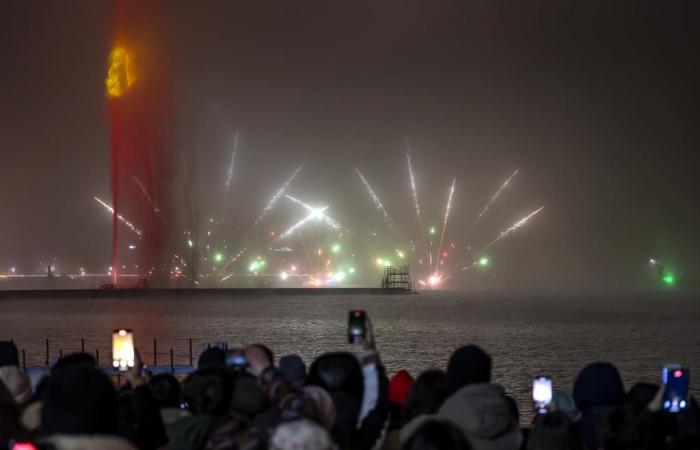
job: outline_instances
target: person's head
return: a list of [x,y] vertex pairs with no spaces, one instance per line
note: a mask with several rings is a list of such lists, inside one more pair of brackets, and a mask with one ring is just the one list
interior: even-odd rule
[[541,414],[536,417],[531,428],[526,450],[585,450],[584,442],[580,432],[569,416],[563,412],[559,411],[555,411],[547,414]]
[[115,389],[109,378],[98,369],[76,366],[64,368],[50,375],[42,396],[43,404],[41,415],[41,429],[48,434],[114,434],[118,431],[119,421],[118,401]]
[[265,345],[260,343],[258,343],[250,345],[250,347],[255,347],[261,349],[266,355],[270,363],[270,367],[271,366],[275,367],[274,354],[272,351],[269,347]]
[[390,403],[402,406],[405,405],[408,395],[414,382],[414,380],[407,370],[401,369],[393,376],[389,382],[388,389],[388,397]]
[[194,414],[204,414],[223,415],[227,414],[231,406],[235,383],[233,375],[227,369],[218,367],[207,367],[209,368],[200,369],[188,376],[183,383],[182,388],[183,399],[188,405],[189,410]]
[[606,362],[596,362],[590,364],[583,368],[576,378],[573,389],[573,397],[579,409],[584,413],[589,407],[596,406],[614,406],[619,404],[623,401],[625,393],[621,378],[616,368],[613,364]]
[[316,413],[316,420],[325,428],[330,431],[334,426],[336,418],[336,412],[333,400],[326,390],[318,386],[304,386],[303,391],[304,395],[308,397],[315,405]]
[[337,448],[328,432],[315,422],[308,420],[299,420],[295,421],[283,423],[276,428],[270,440],[270,450],[334,450]]
[[19,405],[23,405],[29,402],[32,396],[32,386],[28,375],[17,366],[2,366],[0,369],[0,384],[3,384],[11,394],[15,402]]
[[78,352],[65,355],[56,361],[56,362],[51,368],[51,372],[52,374],[64,369],[76,367],[89,368],[98,368],[98,363],[94,356],[90,354],[81,352]]
[[402,450],[470,450],[471,447],[463,435],[460,429],[448,421],[442,420],[430,419],[425,422],[414,431],[402,447]]
[[181,394],[181,390],[179,382],[172,374],[165,373],[153,376],[148,383],[150,394],[159,408],[170,407],[178,408],[180,404]]
[[363,397],[364,387],[364,375],[359,362],[353,354],[345,352],[323,354],[312,363],[307,380],[307,385],[319,386],[326,390],[332,397],[336,411],[336,424],[339,429],[348,432],[355,429]]
[[287,379],[294,387],[299,388],[304,385],[307,376],[305,364],[299,355],[292,354],[290,355],[286,355],[280,358],[279,363],[279,370],[284,374]]
[[203,369],[213,367],[217,367],[222,368],[226,367],[226,352],[222,348],[216,347],[210,347],[200,354],[197,365],[197,369]]
[[13,341],[0,341],[0,367],[7,366],[19,366],[19,356],[17,348]]
[[485,383],[490,382],[491,376],[491,369],[492,363],[491,358],[486,352],[476,345],[467,345],[457,349],[452,355],[449,360],[447,368],[447,378],[448,394],[450,395],[468,384]]
[[444,371],[437,369],[432,369],[421,373],[413,384],[407,397],[404,409],[404,415],[406,420],[410,420],[422,414],[435,414],[447,396],[447,376]]

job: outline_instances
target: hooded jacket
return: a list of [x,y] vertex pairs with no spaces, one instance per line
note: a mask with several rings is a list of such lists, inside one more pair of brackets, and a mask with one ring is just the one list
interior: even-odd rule
[[460,389],[447,399],[435,415],[420,415],[406,425],[401,432],[401,440],[404,444],[414,431],[423,423],[431,418],[436,418],[450,421],[460,429],[474,450],[518,450],[522,442],[522,438],[517,420],[512,414],[510,403],[502,387],[498,385],[489,383],[479,383],[468,385]]
[[582,431],[587,448],[594,450],[602,445],[609,430],[608,419],[610,414],[624,399],[624,387],[620,376],[614,365],[606,362],[596,362],[588,365],[580,372],[575,381],[573,389],[573,396],[577,406],[581,412],[581,416],[578,422]]

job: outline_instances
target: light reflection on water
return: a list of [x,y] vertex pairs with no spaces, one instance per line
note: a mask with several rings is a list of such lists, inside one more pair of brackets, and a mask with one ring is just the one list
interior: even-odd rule
[[[700,302],[693,299],[667,298],[578,298],[492,297],[443,292],[401,296],[365,296],[335,295],[242,297],[212,296],[190,298],[68,299],[0,300],[0,339],[14,338],[20,348],[26,349],[29,364],[41,364],[44,360],[44,339],[49,337],[51,354],[80,350],[80,339],[84,338],[88,352],[100,348],[101,358],[109,358],[110,334],[114,328],[133,328],[137,343],[148,362],[152,359],[154,337],[158,338],[159,363],[168,364],[170,347],[174,349],[177,363],[186,363],[188,358],[188,338],[193,338],[195,357],[204,342],[228,341],[231,346],[259,342],[267,344],[278,355],[296,352],[309,362],[322,352],[353,349],[346,342],[347,310],[366,309],[372,318],[380,352],[390,374],[401,368],[407,368],[414,375],[429,367],[444,368],[451,352],[462,343],[477,343],[494,357],[494,379],[517,399],[522,410],[529,409],[531,376],[550,373],[558,386],[569,387],[584,363],[597,360],[610,360],[618,366],[628,387],[636,381],[658,382],[662,365],[669,362],[681,362],[693,371],[700,370]],[[692,391],[697,395],[700,391],[696,378],[691,375]]]

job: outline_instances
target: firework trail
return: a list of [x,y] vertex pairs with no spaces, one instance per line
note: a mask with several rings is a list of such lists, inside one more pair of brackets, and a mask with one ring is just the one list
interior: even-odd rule
[[289,236],[302,226],[313,219],[320,218],[329,207],[323,207],[316,209],[310,213],[306,217],[290,227],[289,229],[280,235],[280,240]]
[[520,169],[516,169],[512,174],[500,187],[486,204],[479,214],[467,233],[467,234],[463,242],[467,243],[471,235],[482,218],[487,212],[489,209],[499,197],[503,190],[508,186],[512,179],[516,176]]
[[166,221],[159,208],[155,203],[152,197],[148,193],[145,187],[138,177],[134,174],[134,180],[140,189],[151,206],[155,215],[164,222]]
[[410,157],[410,153],[406,152],[409,175],[412,192],[418,223],[420,228],[424,246],[428,254],[429,258],[430,265],[432,265],[432,255],[428,248],[426,240],[425,231],[422,219],[416,185],[415,178],[412,166],[412,162]]
[[254,226],[262,222],[264,218],[282,196],[291,183],[302,169],[304,165],[300,165],[290,177],[274,195],[263,210],[262,212],[256,220],[253,225]]
[[[141,238],[142,236],[142,231],[139,229],[132,223],[126,219],[120,214],[115,215],[119,221],[136,234]],[[112,206],[103,201],[96,196],[92,197],[104,207],[111,213],[114,214],[114,210]]]
[[450,212],[452,205],[452,200],[455,188],[456,178],[453,178],[453,180],[448,197],[445,212],[442,231],[439,243],[437,255],[436,260],[436,265],[435,272],[437,272],[442,251],[442,247],[447,226]]
[[239,134],[237,130],[234,138],[234,142],[232,154],[227,174],[227,178],[225,183],[226,191],[227,196],[232,182],[232,180],[234,173],[234,166],[237,150],[238,148]]
[[[229,266],[237,260],[247,251],[247,246],[240,251],[230,260],[223,266],[222,270],[226,270]],[[229,276],[224,278],[226,279],[232,275],[234,274],[230,274]],[[224,281],[224,279],[223,279],[219,281]]]
[[375,193],[369,183],[359,170],[360,169],[355,168],[355,170],[369,194],[377,209],[381,210],[384,216],[385,221],[388,227],[398,231],[398,229],[394,222],[389,215],[378,196]]
[[[480,254],[484,252],[503,239],[523,226],[533,217],[543,210],[545,206],[543,206],[533,211],[515,223],[510,227],[502,232],[492,241],[477,252],[476,255]],[[462,270],[466,270],[469,266],[465,266]]]
[[340,229],[343,227],[332,218],[325,214],[324,211],[329,207],[316,208],[296,198],[286,194],[285,195],[286,198],[302,206],[310,212],[311,218],[323,219],[328,225],[335,229]]

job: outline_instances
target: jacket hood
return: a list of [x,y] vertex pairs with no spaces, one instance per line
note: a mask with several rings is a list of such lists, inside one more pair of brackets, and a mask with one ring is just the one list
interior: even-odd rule
[[604,362],[596,362],[588,365],[580,372],[575,381],[573,389],[573,397],[579,409],[584,412],[587,408],[597,405],[616,405],[622,402],[625,394],[623,384],[620,376],[615,366],[610,363]]
[[519,426],[511,411],[511,406],[501,386],[489,383],[479,383],[465,386],[448,398],[438,412],[437,416],[449,420],[459,427],[475,449],[518,449],[521,439]]
[[447,371],[447,384],[448,394],[451,395],[464,386],[469,384],[484,383],[490,382],[491,372],[491,357],[482,349],[475,345],[466,345],[456,350],[451,356],[448,362]]
[[171,450],[195,450],[203,448],[210,432],[222,418],[207,414],[196,414],[181,419],[172,424],[168,428],[168,433],[170,440],[167,448]]
[[53,444],[57,450],[137,450],[136,446],[125,439],[120,437],[107,435],[59,435],[51,436],[43,441]]
[[32,391],[31,381],[26,373],[16,366],[5,366],[0,368],[0,383],[3,383],[12,396],[15,402],[19,405],[24,405],[31,399]]

